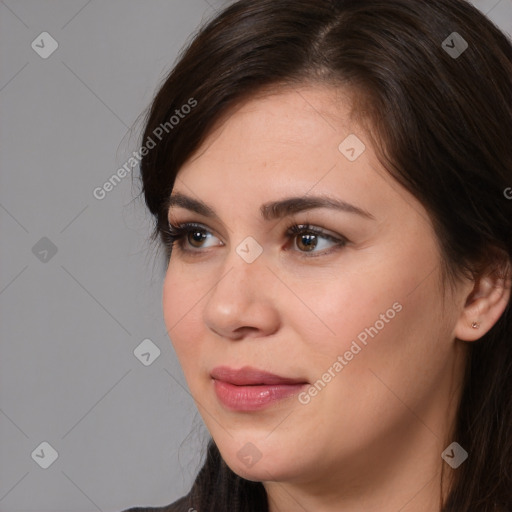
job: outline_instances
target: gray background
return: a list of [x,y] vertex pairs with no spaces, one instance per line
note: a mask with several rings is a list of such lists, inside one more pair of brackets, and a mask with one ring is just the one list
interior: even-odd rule
[[[100,201],[93,196],[93,190],[103,185],[139,147],[141,122],[136,122],[194,30],[230,0],[0,0],[0,166],[0,226],[2,237],[0,248],[0,512],[39,511],[119,511],[134,505],[166,505],[187,492],[201,461],[200,450],[208,436],[184,383],[184,379],[168,339],[161,312],[161,289],[164,264],[148,240],[152,222],[137,196],[138,184],[128,175]],[[512,35],[512,0],[477,0],[473,2],[505,31]],[[49,40],[37,37],[46,31],[59,43],[56,51],[44,60],[31,46],[34,39],[43,52],[50,48]],[[47,469],[40,467],[52,454],[42,442],[48,442],[59,455]],[[137,359],[134,350],[147,338],[150,353]]]

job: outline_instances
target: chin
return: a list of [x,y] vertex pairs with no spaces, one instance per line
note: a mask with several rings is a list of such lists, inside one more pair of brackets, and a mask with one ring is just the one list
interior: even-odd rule
[[[276,453],[277,448],[267,449],[270,453],[265,455],[266,448],[258,453],[251,444],[247,443],[243,448],[237,451],[232,449],[232,445],[228,448],[229,452],[221,449],[221,454],[224,460],[231,470],[239,476],[247,480],[254,481],[282,481],[297,478],[304,469],[297,465],[297,461],[287,460],[283,458],[288,456],[293,457],[293,450],[286,449],[288,453]],[[251,453],[255,456],[261,456],[258,460],[250,460]]]

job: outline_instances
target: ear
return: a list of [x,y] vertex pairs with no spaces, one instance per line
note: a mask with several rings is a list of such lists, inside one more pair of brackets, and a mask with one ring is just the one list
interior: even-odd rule
[[505,310],[510,299],[511,291],[510,266],[508,263],[503,267],[501,267],[501,272],[494,271],[489,273],[483,273],[472,281],[473,285],[469,294],[467,294],[465,304],[454,329],[454,336],[459,339],[465,341],[476,341],[486,334],[493,327]]

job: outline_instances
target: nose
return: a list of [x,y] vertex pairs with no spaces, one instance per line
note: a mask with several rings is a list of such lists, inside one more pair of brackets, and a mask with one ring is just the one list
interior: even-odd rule
[[203,312],[204,322],[209,329],[221,337],[233,340],[239,340],[246,337],[261,337],[273,334],[279,329],[280,321],[276,298],[278,280],[267,267],[263,254],[250,264],[245,261],[233,250],[226,260],[221,276],[207,297]]

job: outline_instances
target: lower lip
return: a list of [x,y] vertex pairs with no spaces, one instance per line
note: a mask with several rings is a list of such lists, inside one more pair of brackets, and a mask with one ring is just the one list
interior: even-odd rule
[[281,384],[263,385],[241,386],[234,385],[223,381],[214,380],[214,388],[217,396],[223,405],[232,410],[239,411],[251,411],[260,410],[273,404],[283,399],[288,398],[299,393],[308,384]]

